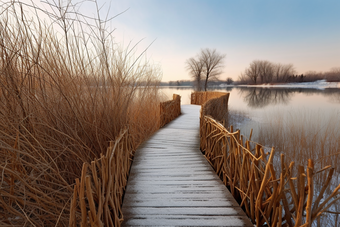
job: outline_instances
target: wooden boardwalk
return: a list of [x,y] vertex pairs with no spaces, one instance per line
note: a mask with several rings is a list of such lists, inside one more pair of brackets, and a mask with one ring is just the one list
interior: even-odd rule
[[190,105],[186,105],[182,107],[182,115],[161,129],[139,148],[135,155],[123,203],[123,209],[124,221],[121,226],[254,226],[234,199],[230,193],[220,180],[212,168],[202,155],[199,149],[199,112],[200,106]]

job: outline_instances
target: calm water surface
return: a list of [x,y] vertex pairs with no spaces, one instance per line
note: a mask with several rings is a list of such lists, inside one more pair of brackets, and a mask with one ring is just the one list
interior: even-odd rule
[[[250,129],[254,129],[255,136],[258,129],[278,118],[282,118],[282,120],[286,120],[288,115],[291,119],[298,119],[302,117],[306,117],[310,120],[318,123],[322,123],[326,124],[329,119],[340,115],[340,89],[331,88],[323,90],[314,89],[274,88],[251,88],[233,87],[235,88],[215,89],[213,90],[230,92],[229,105],[229,111],[231,114],[230,122],[235,128],[239,128],[244,135],[249,135]],[[190,104],[190,96],[193,91],[191,87],[165,87],[160,90],[171,99],[173,94],[179,94],[182,98],[182,104]]]
[[[240,129],[244,136],[248,137],[251,129],[254,129],[252,140],[261,143],[269,148],[274,146],[276,150],[276,159],[274,156],[274,167],[279,166],[279,154],[284,153],[287,161],[295,161],[296,166],[300,164],[306,166],[308,158],[314,159],[315,169],[318,170],[328,165],[334,166],[336,172],[333,176],[330,186],[325,193],[327,197],[340,182],[340,156],[340,133],[340,89],[332,88],[323,90],[313,89],[273,88],[245,88],[235,87],[226,89],[218,89],[218,91],[230,92],[229,105],[229,125],[233,125],[235,129]],[[182,104],[190,104],[190,95],[193,89],[189,88],[162,88],[161,91],[171,99],[173,92],[182,96]],[[325,171],[325,173],[314,176],[315,183],[314,194],[317,195],[321,189],[327,176]],[[321,219],[322,226],[335,226],[335,222],[337,222],[336,215],[330,214],[324,214]],[[338,212],[340,208],[339,202],[330,208],[331,211]]]

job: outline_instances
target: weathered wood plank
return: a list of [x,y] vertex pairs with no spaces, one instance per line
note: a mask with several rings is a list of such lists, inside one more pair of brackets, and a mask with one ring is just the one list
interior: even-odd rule
[[[177,199],[189,199],[187,200],[194,199],[202,199],[201,197],[196,194],[139,194],[138,197],[139,200],[153,200],[151,199],[157,200],[161,198],[167,200],[172,199],[176,200]],[[207,194],[204,196],[204,200],[208,200],[206,199],[212,200],[216,200],[225,199],[225,195],[218,193],[218,195],[215,195],[215,193],[210,193],[212,194]],[[124,198],[125,201],[131,200],[135,200],[135,194],[128,194],[130,195],[126,195]]]
[[245,224],[245,223],[249,222],[248,218],[244,216],[239,215],[231,216],[219,216],[187,215],[150,215],[146,216],[139,217],[141,216],[129,217],[125,222],[125,226],[235,226],[254,226]]
[[130,208],[125,210],[124,217],[129,217],[132,215],[140,216],[151,215],[167,214],[170,215],[201,215],[205,216],[210,215],[216,215],[214,216],[223,215],[227,216],[236,215],[242,215],[244,214],[243,210],[239,207],[193,207],[189,208],[185,207],[165,207],[161,208],[139,207],[128,207]]
[[182,115],[161,129],[145,143],[142,146],[136,153],[130,174],[126,192],[124,197],[123,208],[124,219],[123,226],[253,226],[249,219],[242,210],[200,152],[199,147],[199,106],[182,106]]

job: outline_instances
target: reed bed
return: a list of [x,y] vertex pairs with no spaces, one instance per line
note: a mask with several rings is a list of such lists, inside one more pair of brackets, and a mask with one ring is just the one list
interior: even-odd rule
[[[95,160],[90,163],[83,163],[81,177],[76,179],[74,189],[73,195],[70,207],[70,213],[69,226],[75,227],[79,225],[84,226],[91,226],[95,227],[100,226],[120,226],[124,217],[121,209],[124,192],[135,149],[133,136],[128,129],[123,129],[115,141],[111,141],[105,155],[101,154],[100,158]],[[160,123],[167,119],[167,123],[176,118],[180,113],[180,95],[173,94],[173,100],[160,103]]]
[[[46,3],[47,10],[19,1],[10,1],[1,3],[0,10],[0,175],[0,226],[68,226],[71,220],[80,220],[77,215],[84,210],[73,206],[82,200],[73,202],[74,194],[84,192],[84,176],[86,192],[96,203],[100,201],[95,180],[87,178],[96,171],[103,188],[109,186],[107,179],[98,173],[100,168],[105,172],[114,166],[106,157],[118,159],[115,154],[120,152],[107,151],[110,141],[127,140],[121,138],[120,133],[124,128],[129,127],[128,151],[125,157],[150,135],[159,128],[159,108],[158,83],[160,76],[160,70],[149,63],[142,53],[136,56],[136,46],[120,47],[114,40],[113,31],[108,29],[107,20],[101,19],[99,7],[96,2],[91,2],[97,10],[98,17],[92,18],[73,10],[79,6],[70,3],[57,5]],[[122,184],[117,185],[114,192],[109,192],[102,202],[110,204],[102,209],[106,225],[106,213],[114,211],[120,220],[122,215],[116,210],[119,203],[112,207],[110,193],[121,193]],[[85,171],[87,163],[95,162],[97,167],[90,166],[92,173]],[[98,216],[100,205],[96,216],[91,213],[93,220]],[[90,205],[92,212],[93,203],[89,200]],[[87,185],[91,185],[92,194]],[[79,176],[81,180],[75,181]]]
[[329,165],[334,166],[338,168],[337,171],[340,172],[340,164],[338,161],[338,157],[340,157],[340,122],[339,124],[340,114],[337,112],[327,113],[315,112],[311,113],[306,111],[300,110],[284,115],[281,113],[272,113],[278,117],[272,118],[268,118],[269,122],[259,128],[259,142],[262,144],[271,145],[275,145],[277,150],[286,154],[289,161],[294,161],[302,165],[306,165],[309,158],[313,159],[319,169]]
[[160,105],[160,127],[162,127],[176,118],[181,114],[181,96],[177,95],[178,94],[173,94],[173,100],[170,100],[165,102],[161,102]]
[[[233,127],[231,126],[229,131],[221,124],[211,117],[204,115],[202,110],[201,115],[200,137],[201,139],[200,147],[205,156],[212,166],[236,199],[244,209],[247,214],[257,226],[312,226],[313,223],[317,224],[324,213],[329,212],[330,208],[336,204],[340,198],[339,195],[340,185],[332,185],[331,182],[335,169],[330,166],[319,169],[315,169],[313,160],[309,159],[307,167],[300,165],[296,167],[294,162],[285,162],[285,154],[281,154],[279,160],[273,160],[277,159],[274,148],[268,149],[257,143],[251,142],[251,133],[248,141],[241,135],[240,131],[233,132]],[[321,175],[328,176],[323,179],[322,187],[318,194],[315,193],[316,178]],[[275,163],[279,163],[280,167],[279,171],[274,168]],[[331,186],[333,189],[330,194],[326,195],[325,191],[330,189]],[[209,106],[210,101],[202,106]]]
[[[320,169],[330,166],[334,166],[334,173],[332,178],[330,184],[334,186],[338,185],[340,181],[339,175],[340,171],[340,165],[339,161],[340,153],[340,134],[339,113],[336,112],[328,113],[315,112],[311,113],[301,110],[298,112],[291,112],[287,115],[277,113],[277,118],[270,120],[268,124],[261,126],[258,132],[260,144],[275,145],[277,151],[285,154],[288,162],[293,161],[300,165],[306,165],[311,158],[315,164],[315,168]],[[329,209],[329,212],[322,215],[320,222],[325,226],[334,226],[338,223],[340,204],[339,202]],[[329,176],[325,173],[314,176],[315,183],[314,188],[316,195],[322,190],[325,180]],[[327,188],[324,195],[329,195],[333,192]],[[280,169],[277,165],[275,169]]]

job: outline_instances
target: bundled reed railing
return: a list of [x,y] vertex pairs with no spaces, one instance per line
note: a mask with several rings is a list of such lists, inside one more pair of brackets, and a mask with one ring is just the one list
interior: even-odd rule
[[171,100],[164,102],[160,103],[160,128],[162,127],[168,123],[173,120],[181,114],[181,106],[180,108],[181,102],[181,96],[177,95],[178,94],[173,94],[173,100]]
[[[240,133],[240,131],[233,132],[233,127],[231,126],[230,132],[221,124],[214,119],[204,114],[204,109],[209,107],[209,102],[217,102],[212,100],[203,105],[201,113],[200,136],[200,147],[206,158],[213,167],[224,183],[230,190],[232,194],[240,204],[256,226],[262,226],[265,224],[268,226],[309,226],[325,212],[336,202],[340,199],[339,193],[340,185],[338,185],[328,197],[324,198],[326,189],[330,186],[331,179],[335,169],[328,166],[320,170],[315,170],[312,160],[309,160],[308,167],[298,166],[296,172],[294,169],[294,161],[289,164],[285,163],[284,155],[281,153],[281,161],[275,154],[274,148],[269,152],[261,145],[249,141],[251,137],[247,141]],[[314,183],[313,176],[321,173],[328,170],[328,176],[319,194],[314,193]],[[274,159],[280,168],[274,168]],[[297,172],[296,177],[292,176]]]
[[[126,128],[120,134],[115,141],[111,141],[105,155],[102,154],[100,158],[88,163],[83,163],[81,177],[76,179],[70,209],[69,227],[82,226],[119,226],[123,220],[123,215],[121,209],[122,205],[122,201],[133,156],[134,148],[133,139]],[[173,94],[173,100],[161,103],[161,122],[169,122],[175,118],[180,114],[180,95]]]
[[119,226],[123,219],[121,208],[122,206],[122,199],[125,188],[133,154],[133,140],[128,132],[128,129],[124,129],[114,142],[110,142],[110,145],[107,149],[106,155],[102,154],[100,158],[93,161],[90,163],[83,163],[81,178],[77,178],[71,203],[69,225],[70,227],[81,226]]
[[[206,92],[205,91],[206,95],[201,95],[208,98],[212,98],[207,100],[208,102],[203,103],[201,110],[201,114],[205,116],[210,116],[222,124],[226,127],[227,127],[228,123],[228,105],[229,97],[230,93],[222,92]],[[217,95],[217,98],[213,98],[216,97]],[[203,92],[198,92],[201,93]]]
[[202,105],[208,101],[209,100],[221,97],[222,96],[224,96],[230,93],[220,92],[208,91],[204,91],[200,92],[195,92],[191,93],[191,104],[198,105]]

